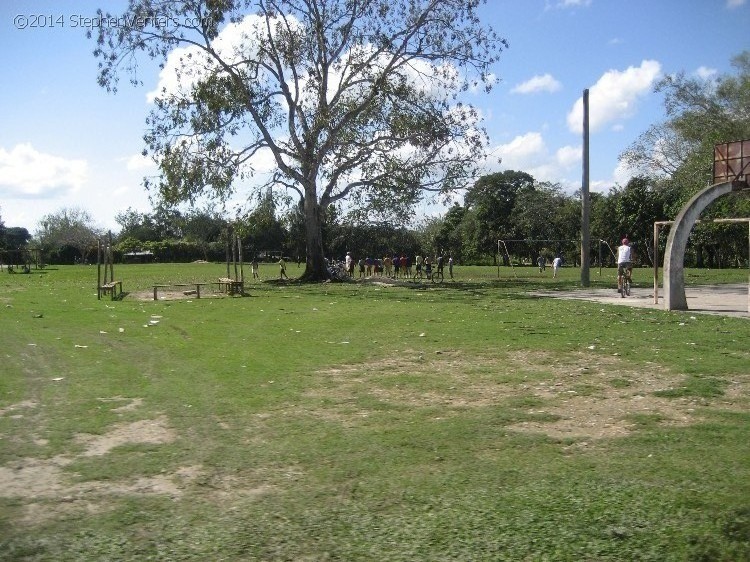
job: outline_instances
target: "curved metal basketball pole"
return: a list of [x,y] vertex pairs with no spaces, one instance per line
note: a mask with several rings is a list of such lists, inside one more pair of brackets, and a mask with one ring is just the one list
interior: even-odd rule
[[712,185],[698,192],[682,209],[676,218],[669,234],[665,251],[663,284],[665,296],[664,301],[665,310],[688,310],[685,291],[684,274],[684,257],[690,233],[703,210],[716,199],[731,192],[748,189],[748,183],[744,181],[730,181]]

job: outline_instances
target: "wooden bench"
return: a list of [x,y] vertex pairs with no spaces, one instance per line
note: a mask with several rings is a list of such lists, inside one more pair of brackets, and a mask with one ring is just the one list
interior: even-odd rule
[[240,294],[240,295],[244,294],[244,281],[228,278],[220,278],[218,282],[219,288],[224,291],[231,295]]
[[158,291],[160,288],[179,287],[195,287],[196,298],[201,298],[201,287],[210,284],[206,282],[196,282],[192,283],[166,284],[153,285],[153,300],[158,300]]
[[123,292],[122,285],[122,281],[113,281],[98,287],[98,298],[109,293],[111,297],[111,301],[122,296]]

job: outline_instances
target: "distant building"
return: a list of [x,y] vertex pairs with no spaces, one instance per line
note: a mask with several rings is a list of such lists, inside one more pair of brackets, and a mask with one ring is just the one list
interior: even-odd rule
[[123,254],[123,262],[128,263],[150,263],[154,261],[155,257],[154,253],[150,251],[136,251]]

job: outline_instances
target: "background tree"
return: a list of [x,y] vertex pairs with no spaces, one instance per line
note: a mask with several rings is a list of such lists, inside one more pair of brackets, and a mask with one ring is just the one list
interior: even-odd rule
[[5,236],[4,237],[6,248],[10,250],[14,250],[25,249],[32,237],[32,236],[26,228],[20,227],[7,227],[4,232]]
[[616,217],[615,224],[619,225],[616,240],[617,244],[625,235],[631,240],[631,244],[642,263],[653,265],[653,225],[655,221],[667,220],[666,212],[667,202],[663,196],[668,192],[659,190],[652,181],[644,177],[635,177],[628,182],[625,188],[614,192]]
[[59,212],[45,215],[39,223],[35,237],[40,241],[40,245],[43,250],[63,250],[66,246],[75,249],[81,262],[85,262],[88,251],[96,247],[97,240],[102,234],[101,230],[96,227],[92,218],[88,212],[79,208],[62,208]]
[[4,222],[2,218],[2,215],[0,215],[0,250],[2,250],[6,248],[6,238],[5,240],[6,228]]
[[212,243],[216,244],[220,243],[222,232],[226,227],[227,221],[221,214],[208,208],[200,210],[193,210],[184,215],[182,222],[182,233],[185,240],[195,243],[202,251],[204,260],[209,261],[209,248]]
[[6,227],[0,216],[0,264],[5,263],[14,265],[28,262],[30,257],[26,251],[29,243],[32,237],[28,230],[22,227]]
[[519,253],[524,252],[530,263],[535,263],[536,257],[541,255],[550,260],[559,254],[566,253],[566,260],[573,264],[574,249],[572,241],[580,239],[580,205],[575,216],[570,213],[572,198],[564,194],[560,185],[546,182],[526,187],[518,192],[509,220],[513,230],[519,238],[533,240],[518,249]]
[[115,220],[121,227],[118,236],[122,240],[130,238],[134,240],[143,242],[160,240],[160,234],[154,221],[151,215],[147,213],[142,213],[129,207],[127,210],[119,212],[115,216]]
[[444,219],[441,217],[427,217],[420,222],[416,229],[417,240],[420,253],[424,256],[434,256],[439,248],[438,246],[443,227]]
[[440,222],[438,231],[434,239],[434,243],[438,251],[448,256],[452,256],[455,262],[462,262],[464,258],[464,246],[463,233],[461,226],[467,211],[465,207],[455,204],[445,213]]
[[712,182],[713,147],[719,143],[750,138],[750,51],[746,51],[732,58],[732,65],[738,74],[720,76],[714,80],[689,77],[683,73],[666,76],[656,85],[656,91],[663,93],[667,119],[663,122],[652,126],[635,141],[620,157],[621,161],[646,176],[661,180],[664,188],[672,189],[681,195],[672,202],[674,206],[667,211],[673,217],[688,199],[696,192]]
[[[286,256],[286,232],[281,221],[276,215],[276,206],[273,195],[270,190],[258,195],[256,207],[242,219],[246,240],[252,256],[259,256],[261,252],[272,253],[267,257],[279,257],[279,252]],[[296,255],[291,257],[296,259]]]
[[523,234],[516,231],[513,227],[511,216],[518,193],[523,190],[533,189],[535,180],[532,176],[524,172],[508,170],[501,172],[483,176],[471,187],[467,191],[465,198],[465,205],[476,212],[476,216],[478,229],[477,236],[478,251],[485,254],[495,256],[497,249],[497,239],[505,239],[526,238]]
[[[457,93],[476,85],[489,89],[494,81],[489,69],[505,44],[478,17],[479,0],[365,0],[354,2],[343,0],[216,2],[208,0],[176,1],[131,0],[121,26],[98,27],[99,84],[110,90],[116,89],[119,74],[124,71],[137,81],[137,53],[142,52],[167,64],[180,86],[160,91],[145,139],[149,150],[161,166],[162,178],[156,187],[166,201],[191,201],[207,191],[224,199],[237,187],[236,179],[252,175],[252,158],[262,152],[270,154],[278,167],[268,185],[283,186],[297,193],[304,207],[306,231],[306,279],[326,279],[322,232],[323,215],[329,205],[347,198],[378,213],[388,208],[408,208],[420,199],[422,190],[444,192],[463,186],[484,156],[487,139],[473,107],[457,101]],[[160,27],[151,24],[158,18],[172,24]]]
[[[656,89],[665,94],[666,121],[651,127],[630,147],[620,157],[622,161],[646,175],[653,181],[650,196],[658,195],[662,201],[664,218],[672,220],[691,196],[712,182],[713,151],[715,144],[750,138],[750,51],[745,51],[731,59],[736,75],[723,75],[714,80],[706,80],[688,77],[683,73],[668,76],[659,82]],[[705,224],[696,225],[686,257],[686,263],[693,263],[700,267],[707,263],[736,263],[745,259],[739,239],[744,238],[735,227]],[[713,203],[703,214],[703,219],[750,216],[750,204],[746,193],[729,194]]]

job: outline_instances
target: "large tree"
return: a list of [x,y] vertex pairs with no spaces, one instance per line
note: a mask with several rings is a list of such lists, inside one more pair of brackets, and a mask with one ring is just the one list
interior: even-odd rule
[[654,124],[635,141],[620,157],[623,162],[641,174],[661,180],[664,185],[680,192],[681,196],[673,202],[678,206],[670,210],[670,214],[675,215],[683,203],[712,180],[712,171],[714,144],[750,138],[750,51],[745,51],[731,59],[736,75],[728,74],[709,79],[688,76],[684,72],[666,76],[656,85],[656,90],[664,94],[666,118],[663,122]]
[[195,243],[200,247],[203,254],[203,259],[208,261],[209,257],[209,247],[211,243],[217,243],[221,240],[222,234],[227,226],[227,219],[220,214],[208,208],[193,210],[185,215],[182,220],[182,232],[184,239]]
[[28,230],[23,227],[7,227],[4,231],[4,239],[7,250],[20,250],[25,249],[32,237]]
[[414,205],[424,191],[444,192],[463,186],[483,158],[487,140],[474,107],[459,102],[459,92],[475,87],[490,88],[494,79],[489,70],[505,44],[479,17],[480,0],[202,0],[180,1],[131,0],[126,13],[115,20],[119,25],[98,27],[99,83],[114,90],[123,71],[138,82],[137,56],[140,51],[163,63],[164,86],[157,95],[145,138],[149,151],[160,164],[162,176],[155,188],[168,201],[187,201],[208,193],[225,199],[254,171],[255,157],[270,156],[276,168],[267,184],[296,191],[304,208],[306,229],[306,279],[326,278],[321,229],[325,210],[331,204],[344,199],[377,212]]
[[102,234],[101,229],[95,226],[93,219],[87,211],[75,207],[63,208],[57,212],[46,215],[40,220],[35,237],[40,241],[41,247],[45,250],[58,250],[68,246],[77,249],[82,263],[85,259],[87,253],[92,247],[96,247],[97,239]]
[[465,203],[468,208],[475,212],[479,227],[477,234],[478,251],[495,257],[498,239],[526,238],[524,234],[517,231],[511,219],[511,215],[518,195],[522,190],[532,190],[535,183],[534,178],[525,172],[510,170],[482,176],[472,187],[468,189],[465,198]]
[[[267,192],[259,195],[255,208],[241,221],[244,225],[243,232],[245,237],[249,243],[253,257],[257,257],[264,253],[263,257],[269,257],[286,255],[285,241],[286,235],[282,221],[276,216],[276,204],[271,193]],[[301,253],[293,255],[295,259],[305,253]]]

